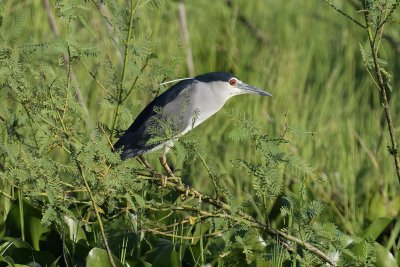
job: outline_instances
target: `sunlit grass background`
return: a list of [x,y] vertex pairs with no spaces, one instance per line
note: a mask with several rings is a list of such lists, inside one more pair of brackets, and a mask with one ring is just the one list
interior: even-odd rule
[[[249,182],[239,169],[232,169],[232,160],[239,158],[251,159],[253,154],[249,144],[228,138],[229,132],[235,125],[229,114],[243,114],[268,135],[278,137],[289,127],[286,136],[290,141],[291,152],[300,155],[307,163],[316,168],[316,181],[307,182],[310,198],[320,199],[328,204],[325,216],[351,233],[357,233],[378,216],[397,216],[399,212],[398,184],[391,158],[387,150],[388,135],[377,90],[364,67],[358,45],[367,42],[361,30],[327,6],[324,1],[236,1],[237,7],[229,9],[223,1],[196,1],[186,4],[190,38],[196,74],[212,71],[232,71],[244,81],[262,88],[273,94],[273,98],[263,98],[255,96],[242,96],[230,100],[223,110],[195,130],[203,146],[203,155],[211,169],[217,173],[225,173],[224,180],[227,185],[235,188],[239,199]],[[154,49],[163,66],[168,67],[173,56],[179,58],[173,71],[177,77],[187,77],[187,73],[176,5],[171,4],[166,8],[146,10],[148,21],[143,21],[136,34],[150,29],[155,43]],[[382,44],[382,57],[386,59],[393,74],[394,85],[392,100],[396,99],[398,84],[399,56],[385,40]],[[200,161],[191,164],[189,176],[193,185],[204,190],[212,186]],[[239,15],[245,16],[266,35],[268,43],[261,43],[238,19]],[[392,106],[395,125],[399,125],[399,108],[394,100]],[[137,90],[131,98],[133,103],[139,99],[148,99],[142,90]],[[289,186],[300,184],[302,177],[292,177]],[[180,162],[171,157],[175,168],[181,168]],[[137,111],[127,104],[126,108],[131,110],[133,118]],[[353,10],[349,9],[350,14],[357,16]],[[157,163],[156,155],[150,158]],[[396,36],[397,32],[389,32]]]
[[[185,2],[190,42],[196,75],[213,71],[230,71],[244,81],[272,93],[274,97],[242,96],[231,99],[219,113],[197,128],[192,133],[201,143],[200,153],[213,173],[220,175],[223,185],[235,190],[238,204],[243,201],[241,192],[249,190],[249,179],[243,170],[234,167],[234,161],[239,158],[251,161],[254,154],[248,143],[230,138],[230,132],[236,126],[232,114],[252,120],[262,132],[272,137],[279,137],[284,133],[290,144],[287,148],[316,169],[316,176],[306,180],[308,198],[322,200],[327,205],[321,219],[336,223],[342,231],[351,234],[357,234],[379,216],[398,217],[400,208],[399,186],[392,160],[387,150],[388,133],[378,92],[364,66],[359,50],[359,45],[367,41],[362,31],[322,1],[282,1],[270,0],[258,1],[236,0],[232,8],[228,7],[224,1],[201,0]],[[186,54],[179,21],[177,1],[155,1],[150,4],[140,4],[138,10],[140,16],[135,20],[133,34],[135,42],[149,42],[148,49],[152,51],[171,78],[187,77]],[[86,5],[88,18],[79,24],[60,23],[61,35],[71,43],[96,50],[101,65],[110,61],[122,69],[122,57],[116,47],[102,15],[96,10],[90,10]],[[90,76],[89,71],[95,73],[98,68],[91,60],[83,58],[82,62],[73,62],[73,67],[88,107],[91,120],[111,126],[114,108],[105,103],[105,92]],[[57,39],[51,30],[41,1],[6,1],[1,4],[5,13],[26,9],[29,23],[20,34],[19,42],[50,43]],[[158,81],[146,81],[140,80],[121,110],[121,116],[117,128],[121,130],[126,129],[145,105],[160,91],[168,88],[157,86]],[[186,164],[171,151],[169,158],[177,173],[182,173],[187,182],[202,191],[212,192],[212,183],[202,162],[198,159]],[[399,53],[386,40],[381,45],[381,57],[387,61],[389,70],[393,74],[392,111],[397,138],[400,130],[400,107],[398,100],[400,62]],[[304,176],[287,178],[285,189],[299,190]],[[240,20],[241,15],[251,22],[267,39],[262,41]],[[359,16],[346,1],[334,1],[354,16]],[[158,152],[146,156],[153,165],[158,166]],[[399,39],[398,27],[388,28],[387,33]],[[136,75],[128,72],[126,79],[130,85]],[[105,84],[103,73],[98,73],[98,79]],[[44,55],[44,60],[58,55]],[[140,66],[143,62],[129,62]],[[139,164],[132,159],[130,164]]]

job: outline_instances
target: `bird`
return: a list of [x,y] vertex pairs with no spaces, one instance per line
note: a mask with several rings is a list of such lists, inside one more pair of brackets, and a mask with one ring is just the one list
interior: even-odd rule
[[263,90],[245,83],[231,73],[225,72],[212,72],[189,78],[179,79],[177,83],[151,101],[140,113],[128,129],[123,134],[114,145],[114,149],[120,152],[120,156],[122,160],[134,157],[138,157],[142,164],[147,168],[152,169],[150,165],[142,155],[157,150],[162,149],[162,153],[159,158],[161,165],[170,177],[174,175],[167,163],[166,158],[168,152],[176,140],[202,123],[219,111],[229,99],[234,96],[248,94],[257,94],[263,96],[272,96],[271,94]]

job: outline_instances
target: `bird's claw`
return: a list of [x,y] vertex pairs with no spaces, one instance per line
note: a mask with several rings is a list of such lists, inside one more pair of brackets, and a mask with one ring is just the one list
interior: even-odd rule
[[190,188],[188,184],[186,187],[185,193],[185,197],[187,197],[189,194]]
[[181,194],[181,200],[184,201],[186,200],[189,195],[190,190],[190,186],[188,185],[187,184],[184,192],[184,193]]

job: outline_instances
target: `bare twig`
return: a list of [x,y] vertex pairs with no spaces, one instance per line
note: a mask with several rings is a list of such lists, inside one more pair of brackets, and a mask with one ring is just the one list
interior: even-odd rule
[[187,23],[185,6],[183,2],[183,0],[181,0],[178,7],[179,15],[179,19],[181,31],[183,38],[184,43],[186,50],[186,60],[188,72],[190,77],[193,77],[195,73],[194,68],[193,58],[191,46],[190,45],[189,32]]
[[365,29],[366,27],[366,26],[359,22],[355,19],[346,13],[342,10],[340,9],[331,2],[328,0],[324,0],[325,2],[338,12],[352,21],[359,26]]

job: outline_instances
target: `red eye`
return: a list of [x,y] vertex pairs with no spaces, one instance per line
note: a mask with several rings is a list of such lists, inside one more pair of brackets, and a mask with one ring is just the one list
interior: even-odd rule
[[232,86],[236,85],[236,81],[237,83],[236,79],[233,78],[229,80],[229,84]]

